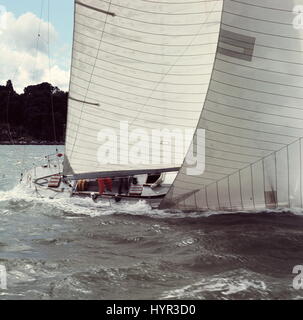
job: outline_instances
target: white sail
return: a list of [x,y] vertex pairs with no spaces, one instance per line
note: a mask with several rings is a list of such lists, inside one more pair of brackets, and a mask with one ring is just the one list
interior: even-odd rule
[[168,194],[162,204],[162,208],[174,208],[194,210],[232,210],[272,208],[277,206],[302,207],[302,148],[303,126],[303,60],[302,1],[292,0],[224,0],[220,35],[213,73],[201,117],[197,129],[205,129],[205,172],[197,176],[190,176],[187,172],[188,166],[185,162]]
[[[111,129],[117,133],[119,153],[126,157],[136,142],[125,138],[126,131],[121,130],[121,124],[127,124],[131,132],[138,129],[147,131],[149,137],[154,129],[183,130],[196,128],[207,91],[215,57],[222,10],[222,0],[167,0],[163,1],[135,0],[75,0],[75,15],[74,38],[69,97],[68,117],[66,141],[65,174],[96,172],[108,172],[130,170],[171,168],[180,166],[190,143],[185,141],[183,151],[175,150],[171,158],[179,160],[168,162],[161,156],[159,163],[136,163],[123,159],[122,163],[99,163],[98,154],[104,129]],[[144,148],[143,153],[149,151]]]

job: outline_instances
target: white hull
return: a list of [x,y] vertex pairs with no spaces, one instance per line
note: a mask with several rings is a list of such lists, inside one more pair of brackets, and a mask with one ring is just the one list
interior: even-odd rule
[[136,184],[130,183],[126,190],[119,185],[119,178],[110,179],[112,183],[111,191],[105,186],[104,192],[100,193],[100,188],[97,181],[95,180],[86,181],[86,185],[83,189],[78,187],[81,186],[80,181],[71,180],[67,177],[64,177],[61,172],[61,166],[58,162],[54,163],[50,162],[47,165],[36,167],[26,172],[23,176],[22,183],[24,187],[28,188],[39,197],[42,198],[54,199],[75,197],[84,198],[91,198],[92,202],[107,201],[115,203],[133,203],[144,199],[153,208],[157,208],[169,190],[171,185],[176,177],[176,173],[169,173],[162,176],[159,184],[153,183],[148,183],[149,176],[146,174],[138,175],[131,178],[136,178]]

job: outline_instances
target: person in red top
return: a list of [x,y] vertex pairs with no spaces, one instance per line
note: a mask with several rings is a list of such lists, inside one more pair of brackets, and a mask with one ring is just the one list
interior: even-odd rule
[[99,194],[101,195],[105,192],[105,188],[108,191],[112,192],[112,187],[113,185],[112,180],[111,178],[107,178],[103,179],[104,178],[100,178],[96,181],[98,181],[99,190]]

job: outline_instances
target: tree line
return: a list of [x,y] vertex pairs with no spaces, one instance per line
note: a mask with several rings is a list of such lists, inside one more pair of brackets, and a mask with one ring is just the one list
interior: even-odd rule
[[8,80],[5,86],[0,86],[0,143],[64,143],[66,122],[67,118],[67,109],[68,93],[60,90],[59,88],[45,82],[40,84],[29,86],[25,88],[23,93],[19,94],[15,92],[12,82]]

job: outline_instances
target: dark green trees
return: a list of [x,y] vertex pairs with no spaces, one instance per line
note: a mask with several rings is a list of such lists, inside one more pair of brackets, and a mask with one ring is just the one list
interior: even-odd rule
[[62,143],[64,141],[67,110],[67,102],[68,94],[55,87],[48,83],[43,83],[36,85],[26,87],[23,94],[19,94],[15,92],[12,82],[9,80],[5,86],[0,86],[0,143],[6,141],[18,143],[23,142],[29,143],[34,142]]

